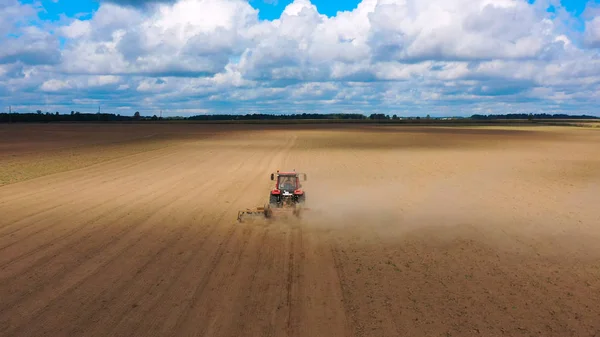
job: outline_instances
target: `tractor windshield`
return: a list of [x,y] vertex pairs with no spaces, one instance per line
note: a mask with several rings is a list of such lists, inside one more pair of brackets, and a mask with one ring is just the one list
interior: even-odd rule
[[281,190],[295,190],[296,188],[296,177],[294,176],[281,176],[279,177],[279,181],[278,188]]

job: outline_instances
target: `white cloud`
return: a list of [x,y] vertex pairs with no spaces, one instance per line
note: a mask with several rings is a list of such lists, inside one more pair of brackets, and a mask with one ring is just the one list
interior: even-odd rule
[[[555,0],[538,0],[533,5],[524,0],[363,0],[356,8],[327,18],[308,0],[293,0],[277,20],[259,20],[257,11],[246,0],[187,0],[155,2],[150,6],[119,6],[115,1],[103,2],[90,20],[74,19],[62,20],[59,27],[46,23],[25,28],[13,18],[18,13],[31,20],[41,8],[32,5],[23,5],[15,0],[6,0],[0,8],[0,31],[12,35],[11,48],[0,51],[0,85],[22,93],[22,99],[32,99],[34,90],[53,93],[56,104],[88,101],[80,95],[94,95],[93,102],[103,97],[116,107],[143,103],[154,109],[175,102],[181,109],[274,111],[307,109],[318,110],[320,105],[345,111],[368,105],[373,109],[397,109],[402,105],[420,109],[469,104],[463,111],[495,111],[493,104],[520,110],[552,103],[568,104],[570,109],[586,109],[598,103],[600,88],[600,22],[593,6],[587,9],[585,32],[581,34],[570,28],[574,18]],[[64,49],[58,48],[57,35],[67,39]],[[545,11],[552,3],[556,13]],[[120,1],[127,4],[142,3],[134,1]]]
[[60,62],[60,53],[58,50],[58,41],[51,33],[46,30],[39,27],[41,23],[36,14],[42,10],[38,2],[31,4],[22,4],[16,0],[2,0],[0,3],[0,43],[4,46],[0,50],[0,64],[7,64],[22,63],[30,65],[36,65],[55,64]]
[[89,21],[75,20],[69,25],[61,28],[60,30],[64,36],[70,39],[74,39],[90,35],[91,31],[91,25]]
[[102,76],[90,76],[87,81],[88,86],[91,87],[98,87],[115,84],[119,83],[121,81],[120,77],[116,76],[109,75],[106,75]]
[[137,88],[137,91],[144,92],[153,92],[157,93],[165,89],[168,85],[166,81],[161,79],[143,79],[139,84]]
[[586,25],[585,38],[587,43],[591,46],[596,48],[600,48],[600,16],[598,16],[587,22]]
[[39,9],[37,6],[26,4],[27,5],[22,4],[17,0],[2,0],[0,3],[0,33],[3,35],[14,33],[16,24],[26,24],[28,20],[34,19]]
[[65,89],[70,89],[71,87],[67,82],[59,80],[53,79],[51,79],[44,82],[41,87],[42,90],[48,92],[54,92],[61,91]]
[[82,90],[86,92],[97,89],[107,88],[111,90],[117,88],[121,87],[125,84],[121,84],[122,78],[117,76],[109,75],[98,76],[92,75],[82,75],[78,76],[66,76],[62,79],[53,78],[45,80],[41,85],[40,90],[47,92],[59,92],[65,90],[72,90],[70,89]]
[[240,37],[245,28],[257,22],[257,13],[247,2],[240,0],[182,0],[173,4],[160,4],[154,7],[151,13],[132,8],[123,8],[113,4],[102,4],[98,11],[88,23],[89,28],[76,21],[64,30],[65,35],[75,35],[83,38],[73,42],[65,52],[65,71],[76,73],[85,72],[99,74],[197,75],[218,73],[224,70],[231,54],[241,53],[246,41]]

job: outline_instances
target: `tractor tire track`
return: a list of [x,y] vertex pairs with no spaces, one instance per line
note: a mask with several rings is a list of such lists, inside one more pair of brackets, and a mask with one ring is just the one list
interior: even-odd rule
[[[181,266],[185,267],[195,256],[197,257],[202,247],[212,236],[216,227],[213,223],[202,228],[202,232],[198,233],[205,238],[199,243],[195,243],[194,246],[196,246],[198,250],[196,254],[189,257],[186,263]],[[210,179],[210,183],[198,189],[196,197],[202,195],[204,190],[209,189],[218,184],[219,180],[217,179]],[[115,294],[126,293],[127,294],[135,293],[138,288],[129,284],[128,287],[119,289],[115,291]],[[102,327],[102,331],[105,332],[110,325],[114,331],[120,322],[124,322],[124,318],[116,322],[100,324],[97,327]],[[140,299],[146,295],[142,293],[135,299],[135,307],[142,311],[143,308]],[[234,174],[244,166],[240,165],[230,169],[228,174]],[[231,188],[228,185],[221,188],[217,194],[221,194]],[[167,290],[172,289],[172,286],[177,278],[172,278],[172,281],[168,285]],[[192,213],[199,209],[200,206],[197,204],[192,207]],[[97,316],[90,315],[87,319],[95,318],[95,323],[98,324]],[[191,240],[190,243],[194,242],[196,239],[192,237],[186,238],[181,237],[180,239],[186,239]],[[195,196],[188,196],[186,197],[192,200],[190,201],[195,201]],[[176,249],[176,245],[172,244],[169,248]],[[191,230],[192,229],[191,225],[186,226],[187,230]],[[147,280],[147,277],[140,276],[141,280]],[[207,216],[203,216],[202,219],[211,219]],[[129,317],[128,323],[135,318]],[[221,218],[226,214],[221,214],[217,219]],[[130,288],[135,289],[131,291],[125,291]],[[86,321],[84,321],[80,324],[86,325]],[[120,296],[115,295],[115,299]],[[88,333],[93,333],[93,331],[88,331]],[[182,245],[185,247],[189,245]],[[122,307],[123,310],[127,308]],[[208,211],[206,214],[210,214]],[[108,316],[110,319],[112,316]],[[161,277],[165,275],[160,275]]]
[[[154,182],[157,174],[166,171],[170,172],[172,169],[182,165],[181,161],[173,160],[177,158],[182,150],[183,146],[179,146],[172,149],[173,153],[163,156],[158,155],[150,160],[141,159],[136,163],[122,167],[114,168],[116,164],[97,164],[100,175],[95,177],[92,177],[83,182],[83,186],[79,186],[77,181],[70,182],[74,189],[62,194],[52,196],[57,199],[61,199],[67,196],[72,197],[76,191],[78,198],[70,201],[78,204],[82,204],[98,199],[98,195],[104,195],[118,189],[125,190],[127,194],[129,189],[135,186],[139,186],[141,182]],[[54,206],[46,207],[25,217],[20,217],[18,221],[12,221],[8,218],[4,218],[5,224],[0,226],[0,229],[5,229],[9,227],[18,227],[17,230],[26,228],[38,224],[29,220],[33,217],[41,217],[42,220],[49,216],[48,212],[53,211],[58,212],[64,209],[72,208],[72,205],[64,205],[58,206]],[[60,184],[37,192],[36,197],[37,200],[45,198],[44,193],[52,195],[54,190],[61,190]],[[116,178],[107,183],[97,184],[101,174],[103,177],[107,172],[111,172]],[[210,164],[212,158],[207,157],[197,164]],[[7,209],[9,216],[11,213],[20,214],[19,209],[15,210]],[[14,204],[20,205],[19,199],[13,197]],[[39,180],[49,179],[54,178],[46,176],[38,179]],[[166,166],[160,164],[161,160],[169,164]],[[225,153],[218,153],[218,157],[224,157]],[[144,169],[145,165],[153,168],[151,169]],[[19,223],[29,223],[24,226],[20,226]],[[22,208],[32,207],[26,204]],[[131,174],[132,172],[142,172],[138,174]],[[137,178],[131,179],[133,175]],[[11,235],[14,231],[7,233]],[[125,159],[131,159],[129,156]]]
[[[168,189],[164,188],[168,186],[172,188],[175,184],[180,183],[186,178],[179,178],[179,182],[172,180],[166,180],[162,182],[162,186],[157,189],[164,192],[159,194],[144,193],[144,196],[140,199],[134,200],[132,206],[135,205],[153,204],[163,196],[169,193]],[[103,224],[97,224],[96,221],[110,213],[114,213],[110,207],[107,211],[100,214],[90,221],[87,222],[82,225],[76,227],[71,233],[73,236],[83,230],[87,230],[92,229],[92,232],[85,235],[89,237],[100,230],[105,230],[112,227],[105,228]],[[36,253],[43,252],[44,247],[54,246],[59,239],[63,239],[66,237],[62,237],[50,241],[46,244],[40,246],[32,251],[25,253],[20,256],[12,257],[5,252],[3,256],[10,261],[1,265],[0,268],[4,269],[8,263],[12,263],[16,262],[22,258],[29,256]],[[116,205],[130,203],[130,201],[124,200],[120,201],[116,200],[115,199],[107,202],[114,202]],[[99,228],[86,228],[91,223],[95,223]],[[125,213],[131,212],[126,208],[120,212]],[[68,250],[73,249],[73,246],[67,246]],[[39,265],[35,265],[31,267],[39,267]],[[68,241],[62,243],[66,244],[69,243]],[[208,182],[204,182],[205,185]]]
[[[17,184],[13,184],[0,187],[0,207],[9,203],[14,206],[33,199],[46,199],[50,196],[61,198],[75,192],[79,191],[81,186],[92,186],[102,180],[105,175],[107,170],[114,173],[116,177],[127,177],[125,173],[135,168],[144,169],[139,171],[148,172],[148,168],[152,169],[152,163],[158,161],[162,161],[166,158],[177,159],[177,151],[169,153],[172,149],[158,149],[152,151],[134,154],[66,172],[61,172],[37,178]],[[64,176],[69,176],[70,183],[68,187],[55,183],[56,179],[60,179]],[[10,187],[11,193],[4,196],[2,192]],[[85,171],[84,175],[78,174]],[[160,166],[156,167],[157,171]],[[119,167],[112,168],[117,165]],[[30,192],[33,188],[34,192]]]
[[[127,228],[121,232],[116,235],[119,237],[125,235],[132,232],[137,229],[138,225],[142,225],[146,223],[144,221],[140,221],[135,225],[129,228]],[[114,256],[114,257],[98,267],[97,271],[104,267],[109,263],[120,257],[125,251],[121,251],[120,253]],[[3,308],[0,312],[6,310],[7,306],[10,307],[15,304],[13,302],[18,300],[18,298],[13,301],[7,301],[3,303]],[[150,227],[141,233],[143,235],[136,242],[140,241],[147,236],[152,228]],[[62,274],[60,275],[53,275],[51,279],[55,279],[58,277],[62,277],[61,275],[66,275],[70,273],[73,273],[72,270],[64,270]],[[97,253],[105,251],[109,247],[104,245],[97,248],[97,250],[93,253]],[[74,285],[73,287],[77,286],[84,282],[95,274],[91,274]],[[185,184],[185,177],[181,177],[178,183],[179,185]],[[174,199],[169,204],[163,205],[166,207],[175,202],[179,199]],[[209,179],[207,182],[209,184],[214,183],[217,181]],[[125,247],[127,249],[131,249],[135,244]],[[159,196],[153,196],[155,200],[162,196],[158,195]],[[174,188],[178,188],[177,184],[171,186]],[[157,212],[153,212],[149,218],[150,218]],[[0,323],[2,320],[2,316],[0,313]],[[74,269],[79,268],[79,266],[75,266]],[[70,288],[64,291],[68,291],[72,288]],[[169,194],[168,190],[165,194]],[[65,251],[69,251],[69,249],[65,249]]]
[[[180,335],[187,329],[187,334],[192,332],[188,330],[195,330],[195,333],[200,333],[197,329],[209,329],[206,326],[198,328],[197,326],[199,318],[206,310],[206,308],[196,303],[202,299],[201,295],[205,292],[207,285],[214,279],[213,275],[222,261],[223,256],[232,239],[235,237],[235,232],[238,227],[234,225],[230,227],[225,236],[220,242],[212,259],[208,266],[206,267],[207,271],[202,273],[203,277],[196,287],[193,287],[193,291],[189,297],[180,302],[188,303],[185,307],[184,311],[179,314],[179,319],[175,320],[170,330],[173,331],[173,335]],[[276,161],[278,157],[285,155],[286,151],[290,149],[294,144],[296,139],[291,137],[282,147],[277,150],[277,154],[270,162]],[[252,186],[257,184],[261,181],[260,177],[264,174],[261,170],[253,170],[254,172],[259,171],[249,179],[250,183],[246,183],[244,190],[248,190]],[[245,241],[239,249],[243,251],[247,241]],[[202,309],[200,313],[193,313],[198,308]],[[220,289],[214,293],[221,293]],[[269,166],[265,169],[269,172]],[[196,324],[187,323],[191,321]],[[236,199],[242,198],[239,195]],[[263,165],[261,161],[258,165]],[[238,244],[233,247],[239,247]],[[242,238],[235,238],[239,240]],[[222,283],[217,282],[218,285]]]

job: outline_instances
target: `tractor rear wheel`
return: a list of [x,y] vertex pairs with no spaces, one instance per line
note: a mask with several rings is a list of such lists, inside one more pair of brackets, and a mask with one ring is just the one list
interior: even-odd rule
[[279,202],[278,197],[277,195],[270,195],[269,204],[272,207],[277,207]]

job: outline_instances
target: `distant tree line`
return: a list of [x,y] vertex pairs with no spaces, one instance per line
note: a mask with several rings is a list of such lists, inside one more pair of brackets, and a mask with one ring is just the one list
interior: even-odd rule
[[471,119],[480,120],[487,120],[510,119],[530,120],[535,119],[596,119],[600,118],[600,117],[591,116],[587,115],[579,115],[557,114],[548,114],[544,113],[538,114],[532,114],[520,113],[522,114],[517,114],[485,115],[475,114],[470,117]]
[[34,122],[38,123],[59,122],[100,122],[123,121],[148,120],[158,120],[157,116],[147,117],[142,117],[138,111],[132,116],[123,116],[119,114],[101,113],[81,113],[78,111],[71,111],[70,114],[61,114],[58,112],[53,113],[47,112],[43,113],[39,110],[35,113],[0,113],[0,123],[19,123]]
[[[392,120],[422,120],[439,119],[428,116],[424,117],[400,117],[396,115],[376,114],[365,115],[361,114],[346,114],[342,113],[330,114],[307,113],[297,114],[249,114],[243,115],[223,114],[199,115],[188,117],[171,117],[143,116],[137,111],[131,116],[123,116],[119,114],[101,113],[81,113],[77,111],[72,111],[68,114],[52,113],[39,110],[35,113],[0,113],[0,123],[11,123],[38,122],[44,123],[55,122],[100,122],[178,120],[205,121],[268,120],[375,120],[379,121]],[[507,120],[511,119],[518,120],[551,119],[598,119],[599,117],[584,115],[550,114],[510,114],[484,115],[476,114],[469,117],[444,117],[444,119],[469,120]]]
[[318,113],[311,114],[303,113],[301,114],[278,115],[274,114],[255,114],[237,115],[225,114],[203,115],[199,115],[188,117],[189,120],[233,120],[290,120],[313,119],[317,120],[332,119],[368,119],[367,116],[360,114],[316,114]]

